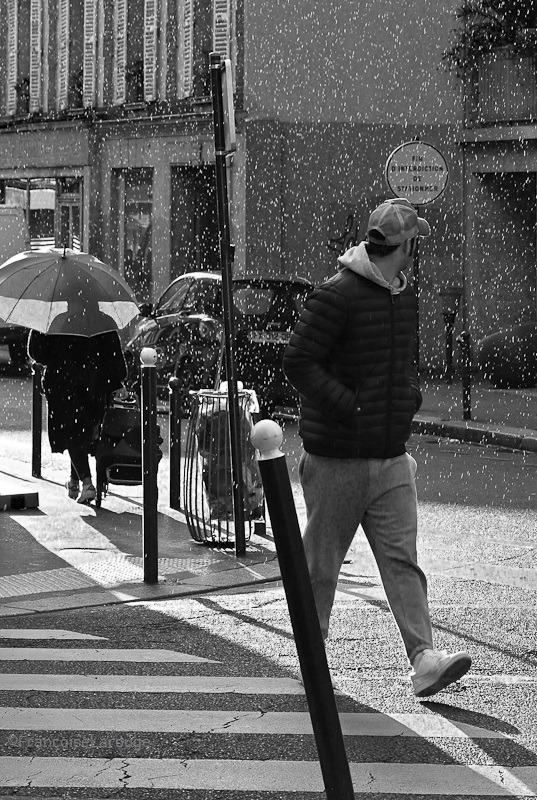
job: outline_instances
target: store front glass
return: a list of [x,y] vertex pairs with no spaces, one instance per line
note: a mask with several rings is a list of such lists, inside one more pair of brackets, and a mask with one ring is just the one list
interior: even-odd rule
[[59,178],[52,178],[11,179],[0,180],[0,204],[24,209],[28,222],[32,249],[51,246],[65,246],[78,251],[82,250],[82,179],[77,177]]
[[150,299],[152,283],[152,215],[153,202],[152,197],[153,171],[150,169],[139,168],[114,170],[112,179],[113,187],[113,241],[117,242],[116,249],[116,263],[118,270],[125,278],[140,301]]

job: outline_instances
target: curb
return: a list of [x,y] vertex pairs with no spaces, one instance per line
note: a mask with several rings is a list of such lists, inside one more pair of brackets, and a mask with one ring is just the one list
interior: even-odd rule
[[413,433],[438,436],[452,438],[471,443],[493,445],[531,452],[537,452],[537,431],[524,428],[513,428],[460,420],[446,421],[439,418],[423,418],[417,417],[413,420],[412,429]]

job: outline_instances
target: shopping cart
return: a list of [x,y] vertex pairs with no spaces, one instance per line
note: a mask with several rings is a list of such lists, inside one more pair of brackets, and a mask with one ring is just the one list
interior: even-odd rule
[[99,437],[95,447],[96,469],[96,493],[95,504],[100,508],[102,499],[106,495],[110,484],[127,485],[142,485],[141,413],[137,398],[132,396],[123,401],[112,398],[104,414],[100,428]]

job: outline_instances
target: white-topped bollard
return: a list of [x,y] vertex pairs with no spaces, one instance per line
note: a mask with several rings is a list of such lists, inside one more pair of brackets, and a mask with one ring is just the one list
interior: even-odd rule
[[258,453],[259,468],[277,552],[280,570],[291,621],[322,772],[327,800],[354,800],[354,791],[322,636],[289,477],[285,455],[280,449],[283,441],[282,429],[275,421],[265,419],[255,423],[251,433],[251,440]]
[[157,484],[158,458],[157,392],[156,372],[157,354],[156,349],[146,347],[141,350],[140,356],[141,364],[141,416],[142,438],[142,473],[143,495],[142,532],[144,582],[152,584],[158,582],[158,541],[157,518],[158,489]]
[[154,348],[148,347],[143,347],[140,353],[140,359],[142,366],[148,367],[152,367],[156,366],[158,356],[157,352]]
[[272,420],[266,419],[260,421],[254,425],[250,437],[253,445],[259,452],[258,460],[268,460],[276,458],[283,457],[284,453],[280,450],[283,440],[283,432],[280,426]]

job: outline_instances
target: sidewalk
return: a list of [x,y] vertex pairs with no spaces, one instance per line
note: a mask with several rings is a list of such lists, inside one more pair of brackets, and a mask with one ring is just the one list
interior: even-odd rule
[[[152,600],[234,589],[245,591],[262,584],[278,585],[280,575],[272,535],[250,537],[245,557],[237,558],[233,547],[223,548],[200,545],[191,538],[183,515],[169,508],[169,461],[167,455],[167,416],[159,415],[164,441],[164,455],[159,468],[158,563],[159,583],[144,584],[142,529],[143,496],[141,486],[114,486],[100,509],[67,500],[65,486],[68,460],[66,455],[51,454],[43,436],[42,479],[31,478],[31,450],[30,419],[31,383],[28,379],[14,382],[10,397],[5,402],[4,423],[0,432],[0,491],[14,480],[26,482],[26,489],[39,493],[39,508],[0,510],[0,616],[10,617],[60,609],[87,607],[140,600]],[[462,387],[459,380],[448,386],[442,379],[422,377],[423,405],[414,421],[414,432],[537,452],[537,389],[499,391],[482,382],[473,382],[471,398],[472,420],[463,420]],[[287,447],[298,452],[296,424],[286,430]],[[303,499],[296,493],[297,513],[302,523],[304,515]]]
[[472,419],[464,420],[463,393],[461,381],[456,379],[450,386],[443,379],[421,376],[423,403],[413,422],[413,432],[453,438],[469,442],[493,445],[536,452],[537,448],[537,388],[513,390],[501,390],[493,388],[490,383],[479,380],[472,380],[470,410]]

